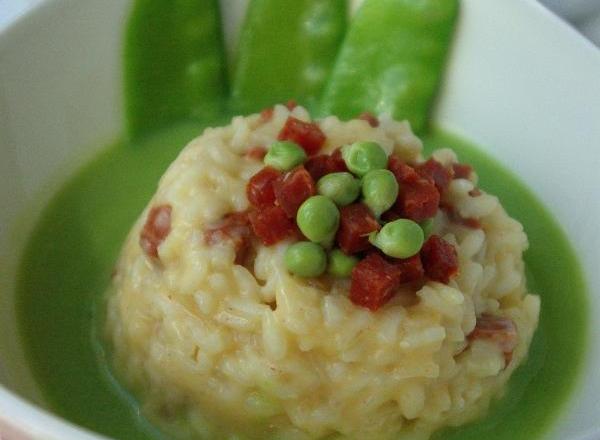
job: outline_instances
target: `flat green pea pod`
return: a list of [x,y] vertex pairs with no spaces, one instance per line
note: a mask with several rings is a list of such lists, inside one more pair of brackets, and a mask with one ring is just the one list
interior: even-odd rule
[[376,217],[378,217],[393,206],[398,196],[399,190],[399,185],[393,173],[386,169],[379,169],[368,172],[362,179],[362,185],[363,203],[368,206]]
[[335,114],[343,118],[352,118],[366,111],[376,114],[387,112],[398,120],[408,119],[416,133],[422,133],[426,128],[435,95],[440,84],[458,14],[458,0],[365,0],[353,19],[322,100],[321,114]]
[[347,8],[345,0],[297,0],[282,2],[278,0],[251,0],[241,33],[238,54],[232,77],[232,107],[236,112],[249,113],[292,99],[305,106],[312,107],[322,92],[326,79],[329,75],[345,31],[347,19]]
[[131,138],[137,138],[173,122],[183,120],[214,120],[221,112],[221,108],[227,96],[226,73],[218,0],[137,0],[128,22],[125,49],[125,87],[127,131]]
[[413,221],[406,219],[399,219],[385,224],[379,232],[373,232],[369,237],[369,241],[387,255],[396,258],[408,258],[419,252],[424,242],[424,235],[421,226]]

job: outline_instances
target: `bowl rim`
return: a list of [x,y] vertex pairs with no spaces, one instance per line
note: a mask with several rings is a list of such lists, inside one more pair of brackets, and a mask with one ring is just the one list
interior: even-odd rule
[[[50,440],[80,439],[85,440],[109,440],[109,438],[73,423],[61,417],[38,405],[27,400],[0,383],[0,428],[4,427],[27,438],[42,438]],[[555,26],[570,33],[578,40],[577,44],[600,56],[600,52],[596,46],[582,35],[569,23],[553,13],[545,6],[535,0],[517,0],[525,8],[529,8],[553,21]],[[13,20],[0,27],[0,44],[14,32],[18,30],[23,21],[60,3],[61,0],[37,0],[32,2],[18,14],[15,15]],[[600,425],[591,431],[579,436],[576,440],[594,440],[600,438]],[[590,294],[593,286],[589,286]],[[232,0],[220,0],[226,2]]]

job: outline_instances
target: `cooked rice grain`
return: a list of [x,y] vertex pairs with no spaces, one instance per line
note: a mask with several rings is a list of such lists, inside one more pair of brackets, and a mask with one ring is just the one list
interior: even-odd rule
[[[228,213],[248,208],[244,184],[262,165],[243,156],[247,148],[273,142],[290,112],[285,106],[276,106],[271,121],[263,122],[259,115],[234,118],[230,126],[208,129],[186,147],[164,175],[149,206],[166,203],[173,207],[171,232],[159,249],[161,264],[150,263],[137,242],[146,216],[146,210],[133,228],[124,247],[109,297],[106,330],[113,346],[116,372],[139,396],[148,415],[176,437],[215,437],[238,432],[249,438],[317,438],[334,434],[356,439],[426,438],[439,427],[461,424],[485,412],[491,398],[501,395],[507,380],[526,355],[538,319],[539,298],[526,293],[522,255],[528,240],[520,224],[507,215],[496,197],[483,193],[475,198],[469,195],[477,180],[454,179],[444,197],[462,216],[478,219],[483,229],[471,229],[454,223],[440,210],[433,225],[436,232],[457,246],[461,273],[447,285],[428,281],[418,292],[414,305],[400,294],[374,314],[349,302],[347,281],[336,282],[330,292],[288,274],[281,260],[287,243],[258,248],[253,273],[234,263],[235,252],[228,242],[210,247],[203,242],[202,228]],[[407,122],[396,122],[383,114],[376,129],[361,119],[343,122],[332,116],[318,122],[327,137],[326,151],[356,140],[374,140],[406,161],[422,161],[420,140],[413,135]],[[520,335],[511,363],[504,369],[504,355],[496,344],[481,340],[468,344],[466,338],[483,312],[513,319]],[[450,149],[435,151],[434,157],[448,166],[458,160]],[[306,110],[297,106],[291,113],[302,120],[310,120]]]

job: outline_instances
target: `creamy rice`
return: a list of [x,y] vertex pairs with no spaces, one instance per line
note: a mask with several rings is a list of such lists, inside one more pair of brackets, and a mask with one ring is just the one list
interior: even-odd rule
[[[507,215],[496,197],[483,193],[475,197],[469,194],[476,186],[476,179],[454,179],[442,199],[453,205],[458,215],[479,220],[483,228],[475,229],[453,223],[441,209],[435,219],[433,231],[457,247],[461,273],[447,285],[429,281],[415,293],[399,294],[375,313],[357,306],[348,299],[348,281],[336,281],[330,289],[289,275],[281,260],[289,241],[269,247],[258,246],[253,269],[234,264],[235,252],[230,242],[209,246],[204,242],[204,229],[228,213],[248,209],[245,184],[263,165],[244,156],[247,148],[273,143],[290,112],[285,106],[276,106],[271,120],[266,122],[258,115],[234,118],[228,127],[208,129],[189,144],[162,177],[157,192],[133,228],[122,251],[108,301],[107,331],[114,351],[115,368],[120,378],[137,393],[147,414],[177,437],[224,438],[237,432],[237,438],[353,438],[357,439],[426,438],[439,427],[463,424],[486,411],[491,398],[500,396],[512,372],[525,358],[538,320],[539,298],[526,293],[522,254],[529,243],[521,225]],[[407,122],[395,122],[384,115],[375,129],[362,119],[343,122],[332,116],[317,122],[327,137],[324,152],[357,140],[373,140],[408,162],[422,162],[421,141],[413,135]],[[466,340],[482,313],[511,318],[518,331],[518,343],[508,366],[500,346],[488,340]],[[160,262],[147,257],[139,245],[140,232],[150,207],[163,204],[172,205],[171,232],[158,250]],[[434,158],[448,165],[458,160],[450,149],[436,150]],[[311,120],[307,112],[299,106],[290,113],[301,120]]]

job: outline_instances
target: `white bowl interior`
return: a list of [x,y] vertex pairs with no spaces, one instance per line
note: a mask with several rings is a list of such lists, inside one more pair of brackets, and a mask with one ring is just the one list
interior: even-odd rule
[[[516,172],[548,206],[569,235],[585,270],[590,292],[590,316],[600,315],[600,274],[595,266],[600,257],[600,239],[595,229],[600,222],[600,200],[598,195],[600,160],[600,52],[532,0],[463,0],[460,29],[437,113],[437,121],[481,145],[486,151]],[[44,405],[28,371],[17,337],[13,306],[16,264],[23,244],[42,207],[66,176],[122,132],[121,42],[124,18],[130,6],[125,2],[99,2],[91,0],[49,0],[0,35],[0,185],[0,361],[0,380],[4,386],[33,401]],[[597,415],[600,408],[600,375],[594,373],[600,366],[600,320],[593,320],[584,381],[550,438],[598,438],[600,431]],[[0,387],[0,432],[10,426],[35,438],[54,439],[86,438],[82,432],[17,399],[15,395]],[[226,31],[233,35],[245,1],[225,0]]]

